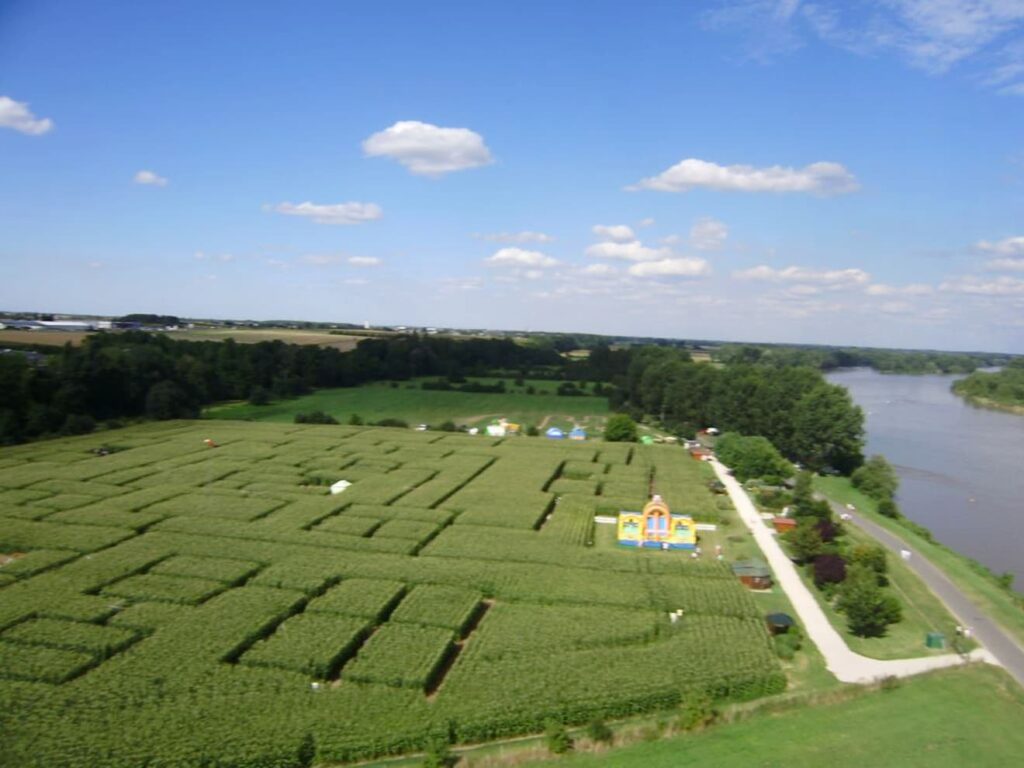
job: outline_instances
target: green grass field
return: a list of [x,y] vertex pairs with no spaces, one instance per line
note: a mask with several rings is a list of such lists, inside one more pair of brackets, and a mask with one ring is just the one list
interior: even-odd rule
[[[501,417],[523,425],[555,425],[567,430],[577,423],[598,432],[609,412],[607,398],[594,396],[567,397],[554,394],[559,382],[545,381],[526,381],[522,387],[512,386],[512,380],[505,380],[510,390],[507,394],[474,393],[422,390],[416,383],[404,382],[394,389],[389,383],[375,383],[359,387],[321,390],[309,395],[258,407],[239,402],[207,408],[203,416],[215,419],[236,419],[270,422],[292,422],[296,413],[320,410],[332,415],[343,424],[356,413],[366,421],[376,421],[386,418],[399,418],[412,425],[424,423],[436,426],[448,420],[469,426],[480,426]],[[527,395],[524,388],[531,385],[544,394]],[[477,379],[489,384],[493,379]]]
[[[674,710],[694,696],[741,702],[783,692],[788,679],[762,621],[763,608],[720,562],[676,552],[589,547],[598,509],[642,506],[653,475],[657,489],[677,508],[718,514],[701,467],[679,448],[476,436],[395,429],[206,421],[155,423],[6,449],[0,459],[0,638],[0,725],[5,763],[31,768],[47,766],[130,768],[145,764],[182,768],[199,764],[254,768],[349,762],[420,750],[439,735],[467,744],[539,731],[550,717],[572,724]],[[795,669],[789,680],[803,685],[815,672],[811,669]],[[353,485],[333,496],[327,485],[343,478]],[[679,608],[686,618],[674,625],[667,614]]]
[[866,694],[852,700],[771,714],[758,714],[745,721],[713,727],[703,732],[621,748],[598,754],[583,754],[530,765],[615,768],[680,768],[686,766],[785,768],[826,765],[832,768],[862,768],[873,765],[906,768],[959,768],[966,766],[1001,768],[1019,763],[1024,750],[1024,694],[1003,671],[989,667],[972,666],[903,681],[897,689]]
[[857,491],[846,477],[815,477],[815,488],[830,498],[842,504],[851,503],[864,515],[899,536],[939,568],[1006,630],[1014,635],[1020,642],[1024,642],[1024,598],[1019,594],[1004,588],[969,559],[938,543],[929,541],[897,521],[878,514],[876,502]]

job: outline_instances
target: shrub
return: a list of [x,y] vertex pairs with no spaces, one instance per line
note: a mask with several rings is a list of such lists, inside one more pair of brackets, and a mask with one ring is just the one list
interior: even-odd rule
[[256,385],[258,386],[253,387],[249,396],[249,404],[255,406],[264,406],[269,404],[271,399],[271,392],[264,387]]
[[831,519],[818,519],[814,524],[821,538],[824,543],[832,543],[841,533],[840,529]]
[[563,724],[555,720],[550,720],[546,722],[544,738],[548,750],[554,754],[564,754],[572,750],[574,745],[573,740]]
[[380,420],[374,423],[374,426],[383,427],[408,428],[409,424],[405,421],[401,419],[388,417]]
[[899,621],[902,617],[902,610],[900,604],[893,596],[885,594],[879,586],[875,572],[865,565],[857,564],[848,569],[847,577],[839,593],[838,609],[846,614],[849,629],[856,635],[864,637],[879,637],[884,635],[888,625]]
[[604,440],[610,442],[636,442],[637,438],[637,434],[636,423],[626,414],[615,414],[608,418],[604,433]]
[[588,724],[586,732],[588,738],[595,743],[612,743],[614,734],[604,721],[600,719],[594,719]]
[[750,479],[768,476],[775,478],[792,476],[792,466],[781,455],[771,442],[761,436],[745,436],[732,431],[720,437],[715,444],[716,453],[722,462],[733,469],[736,478],[742,482]]
[[294,418],[294,423],[303,424],[338,424],[338,421],[332,416],[322,411],[313,411],[308,413],[297,413]]
[[899,479],[895,471],[885,458],[880,455],[873,455],[861,467],[854,471],[851,477],[852,484],[866,495],[880,502],[892,499],[898,487]]
[[63,435],[79,435],[91,433],[97,425],[91,416],[83,414],[69,414],[65,420],[60,430]]
[[813,566],[813,578],[816,586],[820,589],[827,585],[841,583],[846,577],[846,561],[838,554],[823,554],[815,558]]
[[349,425],[356,426],[360,426],[364,424],[362,417],[358,414],[353,413],[349,418],[347,422]]
[[454,432],[458,430],[454,422],[450,420],[447,420],[440,425],[439,428],[440,431],[449,432]]
[[877,508],[878,513],[884,516],[894,519],[900,517],[900,512],[898,507],[894,500],[890,499],[884,499],[878,503]]

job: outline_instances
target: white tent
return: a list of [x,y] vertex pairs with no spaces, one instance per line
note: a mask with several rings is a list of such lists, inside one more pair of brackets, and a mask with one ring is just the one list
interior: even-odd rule
[[340,480],[331,485],[330,490],[332,495],[340,494],[353,484],[346,480]]

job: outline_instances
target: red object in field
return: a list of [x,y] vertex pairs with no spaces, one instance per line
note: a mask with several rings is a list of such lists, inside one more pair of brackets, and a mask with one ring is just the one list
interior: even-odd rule
[[206,446],[213,448],[219,447],[217,443],[211,439],[208,438],[203,441]]
[[771,520],[777,532],[782,533],[793,529],[797,526],[797,522],[795,518],[780,517],[776,516]]

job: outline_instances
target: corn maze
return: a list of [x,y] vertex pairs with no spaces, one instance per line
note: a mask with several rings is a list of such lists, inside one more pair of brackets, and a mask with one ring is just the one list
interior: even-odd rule
[[[674,448],[552,442],[335,426],[171,422],[13,448],[0,453],[0,677],[0,753],[5,764],[22,766],[283,768],[417,751],[437,738],[464,743],[540,730],[550,717],[570,724],[676,707],[692,696],[741,699],[777,692],[786,685],[755,604],[723,564],[672,552],[593,549],[594,515],[642,506],[652,482],[677,510],[710,520],[718,514],[701,466]],[[353,485],[333,496],[328,485],[344,478]]]

